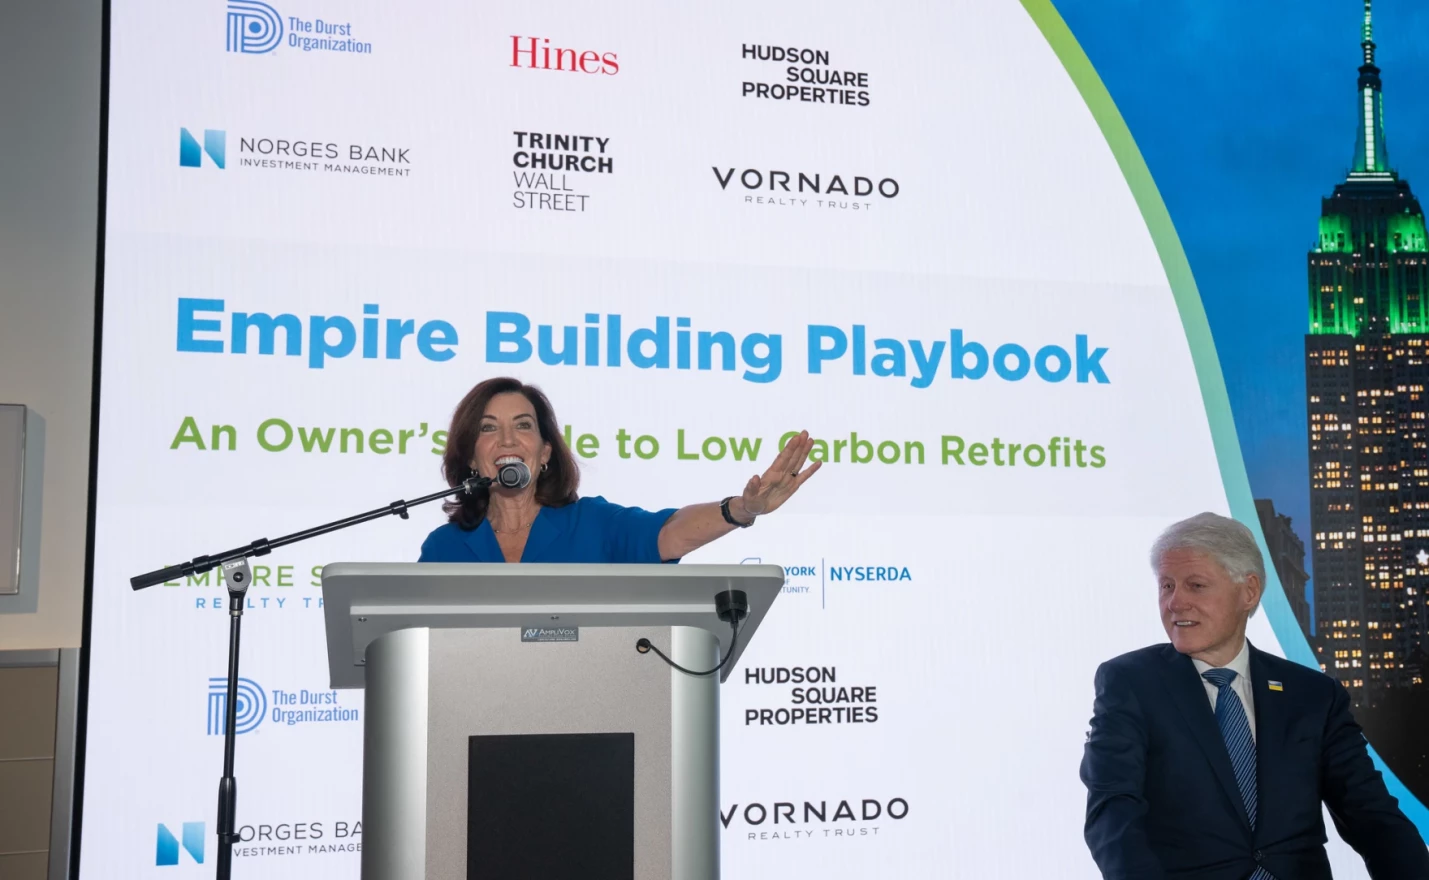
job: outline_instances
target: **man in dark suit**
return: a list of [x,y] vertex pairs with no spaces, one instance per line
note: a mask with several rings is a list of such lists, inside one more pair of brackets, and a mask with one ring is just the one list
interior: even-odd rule
[[1095,707],[1080,772],[1088,791],[1084,837],[1104,877],[1119,880],[1183,877],[1207,880],[1317,880],[1331,877],[1322,812],[1328,806],[1341,837],[1361,855],[1374,880],[1429,880],[1429,849],[1388,791],[1372,762],[1343,686],[1324,674],[1253,648],[1245,638],[1246,622],[1259,605],[1265,577],[1263,559],[1248,527],[1208,512],[1171,526],[1154,544],[1150,558],[1158,580],[1161,616],[1170,641],[1108,660],[1097,670]]

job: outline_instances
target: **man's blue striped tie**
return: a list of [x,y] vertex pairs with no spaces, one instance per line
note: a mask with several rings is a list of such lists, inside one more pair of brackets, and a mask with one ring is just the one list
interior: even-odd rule
[[[1237,676],[1236,671],[1228,668],[1214,668],[1202,673],[1203,677],[1218,688],[1215,713],[1229,756],[1251,829],[1256,827],[1258,801],[1257,782],[1256,745],[1242,702],[1230,685]],[[1258,867],[1249,880],[1275,880],[1264,868]]]

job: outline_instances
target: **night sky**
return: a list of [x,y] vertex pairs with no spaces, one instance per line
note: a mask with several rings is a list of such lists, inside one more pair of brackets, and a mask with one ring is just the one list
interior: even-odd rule
[[[1357,131],[1357,94],[1363,0],[1307,0],[1269,4],[1196,0],[1053,0],[1117,103],[1156,181],[1190,261],[1213,332],[1254,496],[1271,499],[1279,512],[1289,515],[1309,554],[1309,496],[1303,340],[1308,321],[1306,254],[1315,241],[1321,201],[1344,176],[1353,160]],[[1429,92],[1429,7],[1420,0],[1377,0],[1374,5],[1375,62],[1382,70],[1386,139],[1391,166],[1410,181],[1420,199],[1429,198],[1429,121],[1423,96]]]

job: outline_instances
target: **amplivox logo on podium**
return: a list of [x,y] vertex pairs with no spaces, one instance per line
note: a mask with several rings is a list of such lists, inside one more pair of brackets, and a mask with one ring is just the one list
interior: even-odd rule
[[521,642],[571,642],[578,641],[578,627],[558,627],[554,628],[534,627],[529,627],[522,630]]
[[[157,828],[156,855],[155,866],[175,866],[179,864],[179,855],[180,841],[164,823],[158,823]],[[205,835],[205,822],[183,822],[182,827],[182,849],[187,852],[194,862],[200,864],[204,863]]]

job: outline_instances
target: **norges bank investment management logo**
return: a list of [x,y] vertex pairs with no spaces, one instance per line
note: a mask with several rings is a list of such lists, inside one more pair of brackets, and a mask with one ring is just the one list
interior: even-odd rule
[[353,24],[349,20],[333,21],[318,17],[283,16],[272,6],[259,0],[228,0],[226,7],[226,51],[243,54],[267,54],[284,45],[307,52],[322,51],[364,55],[373,53],[372,43],[353,38],[354,32]]
[[155,866],[177,866],[180,862],[180,845],[194,862],[200,864],[204,863],[205,837],[205,822],[182,822],[181,837],[176,836],[164,822],[157,825],[157,833]]
[[[297,137],[239,134],[233,139],[237,142],[237,169],[242,170],[262,170],[344,175],[372,178],[409,178],[412,172],[412,147],[328,141],[301,134]],[[204,169],[205,167],[228,170],[227,131],[220,129],[194,129],[179,127],[179,167]]]

